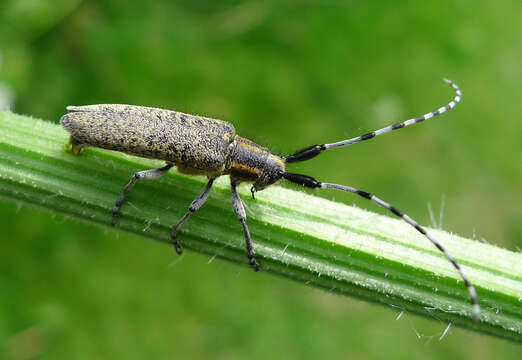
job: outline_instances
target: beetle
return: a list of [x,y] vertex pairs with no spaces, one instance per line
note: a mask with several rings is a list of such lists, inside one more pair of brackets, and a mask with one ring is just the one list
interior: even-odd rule
[[112,226],[116,221],[120,208],[126,196],[138,180],[158,179],[176,165],[179,172],[192,175],[205,175],[208,179],[206,186],[192,202],[183,217],[172,227],[171,239],[177,254],[183,253],[177,236],[179,229],[192,214],[201,208],[209,196],[214,180],[221,175],[230,175],[232,208],[243,228],[247,255],[250,265],[255,271],[259,270],[246,218],[246,213],[236,188],[241,182],[252,183],[251,191],[253,198],[255,193],[283,179],[308,188],[334,189],[352,193],[372,201],[405,221],[424,236],[449,260],[464,282],[472,304],[472,317],[474,322],[478,321],[480,311],[476,291],[457,262],[438,241],[413,219],[388,203],[369,193],[349,186],[318,181],[307,175],[286,172],[287,164],[306,161],[315,157],[324,151],[368,140],[382,134],[424,121],[452,109],[460,102],[462,94],[458,86],[450,80],[442,79],[455,90],[455,97],[446,105],[421,116],[404,121],[352,138],[332,143],[310,146],[287,156],[273,154],[270,150],[236,134],[234,126],[225,121],[168,110],[141,106],[114,104],[105,104],[67,107],[68,112],[60,120],[62,126],[69,132],[73,155],[78,155],[82,147],[89,146],[118,151],[142,157],[163,160],[167,164],[160,168],[136,172],[125,187],[115,204],[112,213]]

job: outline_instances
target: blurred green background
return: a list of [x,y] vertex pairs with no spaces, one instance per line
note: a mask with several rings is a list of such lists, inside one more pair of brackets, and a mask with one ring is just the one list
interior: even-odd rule
[[[353,136],[433,110],[453,97],[452,91],[439,80],[443,75],[460,84],[464,94],[462,105],[443,117],[348,148],[333,151],[291,169],[328,181],[351,185],[377,194],[426,225],[440,226],[439,213],[443,229],[518,251],[522,248],[521,165],[522,1],[363,2],[359,1],[242,1],[2,0],[0,7],[0,107],[57,122],[67,104],[124,103],[157,106],[224,119],[235,123],[238,133],[284,154],[314,143],[330,142]],[[206,359],[328,358],[335,359],[515,359],[520,357],[520,345],[454,328],[439,341],[447,325],[391,309],[332,294],[189,252],[179,258],[169,247],[121,233],[76,222],[3,200],[0,205],[0,358],[13,359],[173,358]],[[377,207],[352,197],[326,192],[318,195],[378,211]],[[435,225],[429,216],[428,203],[434,210]]]

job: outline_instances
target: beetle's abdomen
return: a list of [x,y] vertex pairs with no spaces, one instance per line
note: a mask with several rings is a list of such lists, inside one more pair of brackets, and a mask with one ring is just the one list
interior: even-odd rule
[[229,145],[235,135],[235,130],[232,124],[223,121],[162,109],[129,105],[110,104],[106,105],[71,106],[67,107],[70,112],[61,118],[61,124],[71,135],[78,144],[119,151],[143,157],[158,159],[172,162],[189,171],[204,173],[221,172],[224,168],[229,149]]

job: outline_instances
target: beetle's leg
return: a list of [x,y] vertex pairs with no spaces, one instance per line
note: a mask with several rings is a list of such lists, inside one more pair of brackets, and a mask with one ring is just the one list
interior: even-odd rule
[[119,213],[119,210],[128,192],[132,189],[134,185],[137,180],[149,180],[159,178],[175,165],[169,163],[165,166],[161,168],[136,172],[132,177],[128,184],[124,188],[122,193],[117,200],[113,209],[112,214],[112,219],[111,223],[114,227],[116,219]]
[[210,178],[206,186],[200,193],[192,202],[189,207],[189,209],[179,221],[173,226],[171,234],[171,239],[177,253],[180,254],[182,253],[182,247],[177,239],[177,232],[189,217],[192,214],[201,208],[201,207],[206,201],[211,191],[212,186],[215,178]]
[[253,247],[250,234],[248,227],[246,223],[246,213],[242,202],[237,192],[236,188],[237,184],[232,181],[231,184],[231,200],[233,209],[237,217],[241,223],[243,227],[244,234],[246,245],[246,250],[250,265],[254,271],[259,271],[259,266],[254,257],[255,253]]
[[71,150],[74,156],[75,155],[79,155],[81,150],[83,146],[72,136],[70,136],[69,141],[69,142],[71,145]]

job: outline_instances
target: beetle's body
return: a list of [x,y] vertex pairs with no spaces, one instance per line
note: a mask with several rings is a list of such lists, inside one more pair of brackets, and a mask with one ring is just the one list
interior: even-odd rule
[[79,106],[68,106],[69,113],[61,117],[61,124],[71,135],[72,152],[77,155],[83,146],[93,146],[166,161],[166,167],[136,172],[117,200],[113,209],[113,226],[125,197],[138,180],[155,179],[165,174],[175,165],[180,172],[195,175],[206,175],[209,179],[207,185],[190,205],[188,211],[172,228],[171,238],[177,252],[181,253],[182,249],[177,237],[178,231],[187,219],[204,204],[209,195],[215,178],[224,175],[230,175],[232,207],[243,228],[248,259],[253,269],[257,271],[259,267],[254,257],[254,251],[246,219],[246,212],[236,189],[240,182],[253,182],[252,193],[259,191],[283,178],[293,183],[312,188],[327,188],[350,192],[370,200],[390,211],[412,226],[434,244],[454,266],[464,281],[473,305],[473,321],[478,321],[479,307],[476,292],[458,264],[442,245],[409,216],[372,194],[344,185],[320,182],[307,175],[288,173],[285,166],[289,163],[306,161],[329,149],[347,146],[398,129],[424,121],[452,109],[461,99],[460,89],[451,81],[444,79],[455,91],[456,97],[446,105],[425,115],[382,128],[363,135],[329,144],[311,146],[286,157],[273,154],[267,149],[249,140],[236,135],[233,125],[224,121],[167,110],[139,106],[114,104]]
[[242,182],[253,182],[256,189],[260,190],[280,179],[285,170],[284,158],[273,154],[267,149],[249,140],[236,135],[233,124],[220,120],[192,115],[169,110],[139,106],[115,104],[102,104],[100,105],[76,106],[66,107],[70,112],[62,117],[61,123],[71,135],[71,141],[76,147],[90,146],[119,151],[143,157],[163,160],[176,165],[180,172],[195,175],[205,175],[212,178],[222,175],[230,175],[235,179]]

